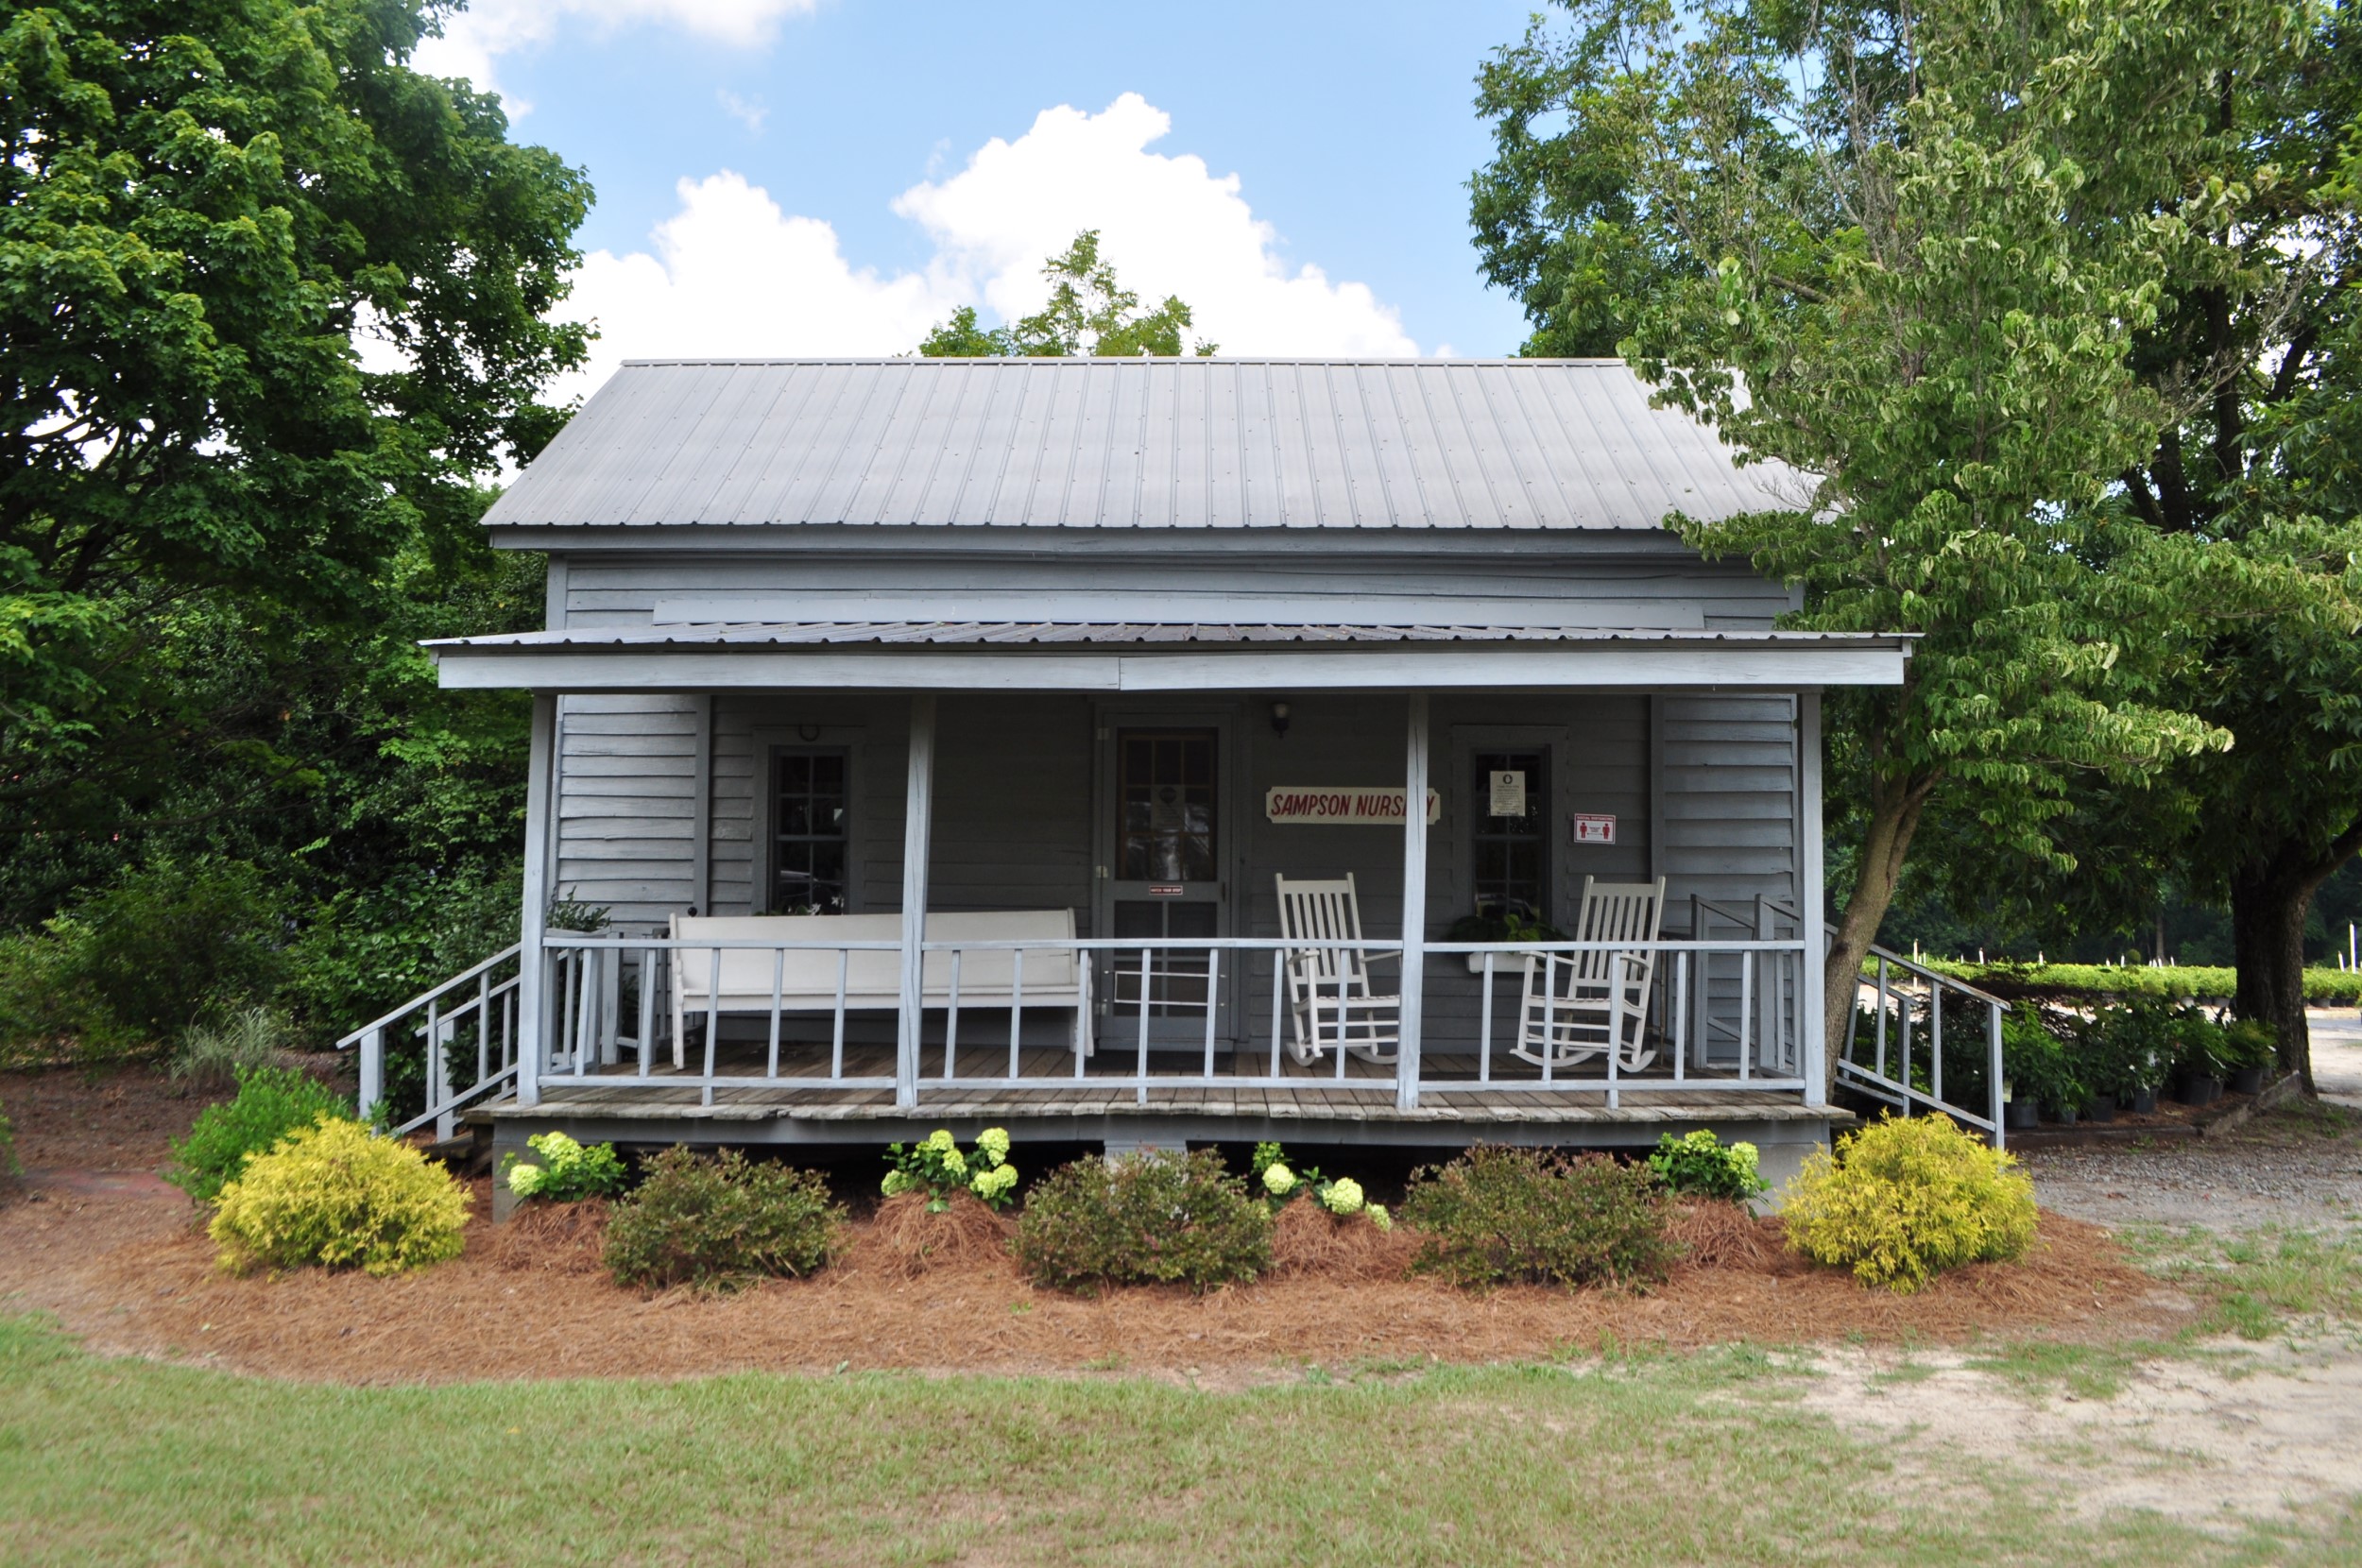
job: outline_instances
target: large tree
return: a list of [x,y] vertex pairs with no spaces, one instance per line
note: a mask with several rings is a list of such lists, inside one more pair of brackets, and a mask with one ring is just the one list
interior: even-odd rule
[[497,99],[410,70],[409,53],[453,7],[430,0],[62,0],[0,11],[0,98],[8,112],[0,177],[0,836],[103,841],[175,813],[193,775],[246,777],[254,791],[197,808],[214,812],[310,775],[306,760],[280,746],[290,702],[265,681],[225,704],[204,656],[205,638],[278,655],[292,671],[307,634],[380,616],[404,551],[441,559],[467,549],[483,475],[539,450],[564,416],[536,401],[551,374],[581,361],[584,329],[549,319],[563,297],[590,193],[582,175],[542,149],[511,144]]
[[2049,832],[2079,775],[2141,776],[2228,741],[2227,734],[2164,696],[2181,643],[2154,635],[2182,610],[2171,570],[2106,570],[2165,548],[2122,518],[2110,486],[2148,447],[2164,414],[2132,358],[2211,197],[2178,182],[2223,133],[2207,111],[2228,62],[2278,47],[2288,15],[2268,4],[2140,0],[2102,11],[2062,0],[1799,9],[1737,0],[1567,0],[1565,31],[1540,22],[1480,78],[1499,155],[1474,181],[1479,239],[1494,278],[1520,292],[1544,350],[1596,347],[1609,332],[1669,401],[1716,422],[1746,460],[1784,462],[1800,476],[1794,508],[1677,527],[1707,552],[1738,554],[1806,591],[1803,628],[1912,631],[1920,639],[1900,689],[1838,693],[1830,726],[1858,784],[1861,842],[1828,963],[1829,1041],[1841,1041],[1857,975],[1930,805],[1947,795],[1998,852],[2056,858]]
[[1008,326],[984,330],[973,306],[959,307],[949,321],[937,325],[916,348],[921,357],[1126,357],[1144,353],[1171,356],[1214,354],[1217,345],[1201,339],[1185,346],[1184,333],[1193,326],[1191,308],[1174,295],[1152,308],[1143,309],[1136,293],[1121,286],[1112,265],[1101,257],[1099,230],[1081,230],[1066,252],[1047,260],[1041,271],[1053,287],[1044,307]]

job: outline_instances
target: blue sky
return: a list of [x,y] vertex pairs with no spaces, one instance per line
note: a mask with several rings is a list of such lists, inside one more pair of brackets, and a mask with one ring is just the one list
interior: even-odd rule
[[[587,167],[599,193],[583,246],[594,253],[583,295],[619,352],[721,352],[742,336],[748,353],[894,351],[912,322],[974,301],[989,318],[1032,304],[1033,276],[1056,233],[1095,223],[1126,281],[1188,297],[1225,352],[1503,352],[1524,335],[1516,308],[1477,277],[1462,184],[1487,150],[1470,104],[1473,73],[1488,49],[1522,32],[1530,4],[1223,3],[1170,8],[851,0],[482,0],[420,63],[485,80],[513,101],[517,133]],[[970,168],[997,138],[1003,153]]]

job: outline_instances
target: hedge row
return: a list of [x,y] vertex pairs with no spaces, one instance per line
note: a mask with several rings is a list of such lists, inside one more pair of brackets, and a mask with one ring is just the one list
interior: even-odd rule
[[[1925,957],[1918,961],[1926,967],[2006,995],[2078,995],[2149,996],[2169,999],[2226,1000],[2235,992],[2235,972],[2228,966],[2188,966],[2164,967],[2053,963],[1977,963]],[[2362,973],[2315,966],[2304,971],[2305,997],[2315,1006],[2362,1006]]]

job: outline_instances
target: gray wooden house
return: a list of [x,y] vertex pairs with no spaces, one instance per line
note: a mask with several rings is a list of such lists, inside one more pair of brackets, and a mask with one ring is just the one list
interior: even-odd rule
[[[1784,469],[1737,467],[1710,431],[1663,409],[1620,362],[1140,360],[634,362],[608,383],[484,519],[497,546],[547,554],[547,629],[433,643],[445,686],[535,692],[526,889],[521,948],[446,985],[408,1028],[380,1020],[371,1083],[395,1038],[432,1048],[428,1115],[489,1114],[505,1146],[544,1126],[635,1141],[881,1142],[944,1125],[1125,1147],[1285,1136],[1310,1143],[1624,1145],[1695,1124],[1755,1138],[1775,1168],[1827,1134],[1818,935],[1800,921],[1821,881],[1819,692],[1901,680],[1907,639],[1778,631],[1790,590],[1685,548],[1665,520],[1807,503],[1810,487]],[[556,929],[557,901],[607,912],[596,929]]]

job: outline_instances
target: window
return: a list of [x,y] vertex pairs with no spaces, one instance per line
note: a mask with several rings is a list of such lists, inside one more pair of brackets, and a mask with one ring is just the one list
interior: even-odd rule
[[1119,880],[1170,883],[1207,882],[1217,880],[1216,731],[1206,729],[1180,731],[1123,731],[1119,739]]
[[1549,794],[1546,751],[1480,752],[1473,758],[1473,890],[1478,912],[1516,912],[1533,919],[1548,920]]
[[841,750],[788,751],[775,754],[772,868],[768,911],[778,913],[843,913],[846,909],[846,878],[849,827],[848,769],[847,754]]

